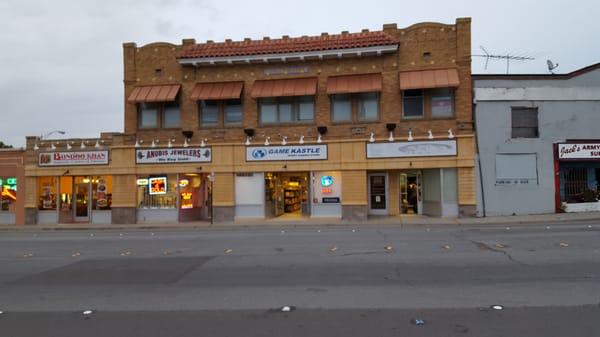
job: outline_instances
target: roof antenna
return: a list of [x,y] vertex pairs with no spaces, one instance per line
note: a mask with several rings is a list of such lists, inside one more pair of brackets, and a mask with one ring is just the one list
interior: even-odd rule
[[480,47],[484,54],[471,55],[477,57],[483,57],[486,59],[484,69],[488,70],[487,69],[488,64],[490,59],[497,60],[506,60],[506,74],[509,74],[509,68],[511,60],[516,61],[521,61],[534,60],[535,58],[529,56],[521,55],[512,55],[509,53],[500,55],[498,54],[490,54],[482,45]]
[[557,68],[559,65],[558,63],[554,64],[551,60],[548,59],[546,62],[547,62],[548,70],[551,74],[554,74],[553,70]]

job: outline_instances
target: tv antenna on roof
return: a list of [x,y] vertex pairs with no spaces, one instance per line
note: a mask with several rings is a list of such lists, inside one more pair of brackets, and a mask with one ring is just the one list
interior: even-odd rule
[[553,70],[557,68],[559,65],[558,63],[554,64],[551,60],[548,59],[546,62],[547,62],[548,70],[551,74],[554,74]]
[[511,55],[510,53],[504,54],[506,55],[490,54],[483,46],[479,46],[484,53],[485,54],[475,55],[471,55],[477,57],[483,57],[486,59],[484,69],[487,69],[488,64],[490,59],[499,60],[506,60],[506,73],[509,74],[510,61],[523,61],[534,60],[535,58],[529,56],[521,55]]

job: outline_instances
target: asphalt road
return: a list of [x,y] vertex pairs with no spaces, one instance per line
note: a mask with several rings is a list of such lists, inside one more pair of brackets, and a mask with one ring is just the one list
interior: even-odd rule
[[[371,227],[204,230],[190,231],[84,231],[0,232],[0,332],[0,336],[415,336],[600,336],[600,224],[575,223],[559,225],[532,225],[461,227]],[[281,306],[292,306],[292,312],[279,312]],[[413,319],[424,319],[424,325],[414,325]],[[503,305],[503,310],[489,309],[494,304]],[[94,311],[86,317],[82,311]]]

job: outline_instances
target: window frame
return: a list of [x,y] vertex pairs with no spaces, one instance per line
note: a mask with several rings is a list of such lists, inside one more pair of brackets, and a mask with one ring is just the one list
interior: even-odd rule
[[[137,130],[146,130],[169,129],[181,129],[181,105],[178,97],[174,101],[162,102],[141,102],[136,104],[137,114]],[[143,106],[150,104],[156,107],[156,122],[154,126],[148,127],[142,127],[142,120]],[[174,104],[178,108],[179,118],[179,125],[175,127],[176,126],[165,127],[165,116],[166,106],[170,104]]]
[[[425,119],[426,117],[425,110],[425,89],[408,89],[410,90],[402,90],[401,96],[402,104],[402,119],[414,120],[415,119]],[[405,100],[406,98],[407,97],[415,98],[420,97],[421,99],[421,115],[419,116],[406,116]],[[418,90],[422,93],[421,94],[420,96],[406,96],[406,91],[414,91]]]
[[[243,125],[244,113],[244,101],[240,98],[238,99],[230,99],[208,100],[197,100],[198,118],[198,124],[199,128],[211,128],[234,127],[239,127]],[[235,100],[239,101],[241,113],[241,120],[238,122],[227,122],[225,117],[227,104],[228,101],[232,101]],[[207,101],[211,101],[216,103],[217,111],[217,123],[204,123],[202,118],[204,113],[203,102]]]
[[[523,106],[511,106],[510,123],[511,139],[536,139],[540,138],[539,121],[539,107]],[[515,120],[514,115],[517,110],[522,110],[536,113],[535,114],[535,126],[515,126],[514,123]],[[526,129],[532,129],[535,128],[534,136],[529,136],[515,135],[515,129],[519,130]]]
[[[315,123],[316,115],[316,95],[304,95],[302,96],[291,96],[269,97],[259,98],[257,101],[258,122],[261,126],[284,125],[313,124]],[[262,108],[264,100],[271,100],[276,107],[276,122],[263,122],[263,115]],[[308,120],[304,120],[300,119],[300,105],[309,101],[312,105],[312,119]],[[290,104],[291,106],[291,113],[292,119],[289,121],[281,121],[281,113],[280,106]],[[303,98],[308,98],[304,100]]]
[[[329,94],[330,102],[330,120],[332,124],[339,124],[362,123],[375,123],[380,121],[381,117],[381,93],[376,91],[372,91],[368,92],[349,93],[339,94]],[[377,117],[374,119],[364,119],[360,118],[360,109],[362,100],[364,100],[360,97],[369,94],[375,94],[377,102]],[[350,119],[342,120],[334,120],[334,103],[335,99],[340,96],[348,96],[350,100],[351,110],[350,115]]]
[[[405,96],[405,92],[408,90],[402,90],[401,93],[402,108],[401,119],[404,120],[451,120],[456,119],[456,88],[452,87],[440,87],[436,88],[408,89],[409,90],[421,90],[421,96],[422,112],[421,116],[405,116],[406,109],[405,108],[405,98],[410,96]],[[433,91],[439,89],[446,89],[449,91],[450,95],[452,112],[452,116],[434,116],[433,114],[432,103],[434,95],[433,96]],[[411,96],[414,97],[420,97],[418,96]]]
[[[425,100],[429,102],[429,112],[432,119],[440,120],[447,119],[456,119],[455,92],[455,88],[449,87],[443,87],[441,88],[432,88],[428,90],[425,90]],[[446,97],[444,96],[434,96],[433,93],[434,90],[438,90],[441,89],[445,89],[449,90],[452,113],[450,116],[433,116],[433,97]]]

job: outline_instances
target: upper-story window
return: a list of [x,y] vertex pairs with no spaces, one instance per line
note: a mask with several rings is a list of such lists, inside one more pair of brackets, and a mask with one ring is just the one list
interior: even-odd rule
[[452,118],[454,115],[454,90],[451,88],[435,88],[433,89],[415,89],[405,90],[402,92],[403,112],[403,118],[422,118],[426,117],[435,118]]
[[382,73],[372,73],[370,74],[361,74],[334,76],[328,77],[327,86],[327,92],[330,96],[331,100],[331,119],[333,123],[354,122],[362,122],[375,121],[379,120],[380,99],[379,99],[382,86]]
[[243,118],[243,108],[241,99],[227,99],[223,100],[203,100],[199,101],[199,117],[200,125],[209,127],[212,126],[231,126],[233,125],[238,126],[242,124]]
[[539,136],[538,121],[538,111],[537,107],[512,107],[511,110],[511,128],[512,126],[511,135],[512,138],[536,138]]
[[331,118],[333,122],[350,122],[357,121],[361,122],[370,121],[377,121],[379,118],[379,93],[375,92],[369,93],[345,94],[335,94],[331,95]]
[[261,124],[290,123],[309,123],[314,121],[314,96],[292,96],[290,97],[271,97],[261,98],[258,100],[259,110],[259,120]]
[[430,118],[432,119],[455,118],[455,88],[460,85],[458,69],[452,68],[446,69],[441,69],[410,71],[404,71],[399,73],[400,83],[400,88],[402,92],[402,118],[409,119],[415,119]]
[[155,102],[157,103],[143,102],[138,104],[138,127],[141,129],[164,128],[180,128],[180,107],[178,101],[176,100],[171,102]]

